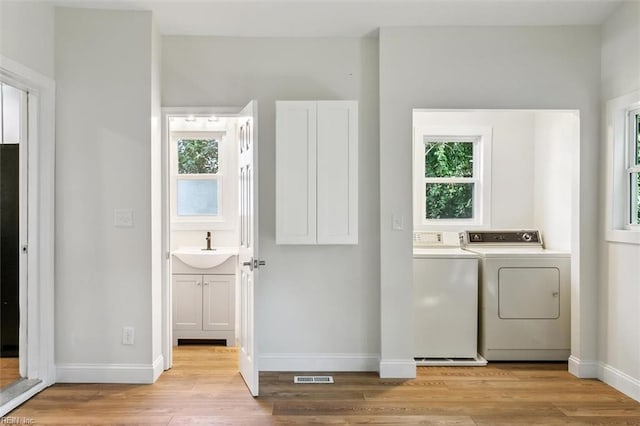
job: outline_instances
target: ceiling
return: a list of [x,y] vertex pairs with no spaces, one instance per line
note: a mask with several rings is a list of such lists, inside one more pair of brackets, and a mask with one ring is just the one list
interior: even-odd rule
[[620,4],[622,0],[172,0],[68,0],[52,2],[58,6],[142,10],[152,10],[161,33],[167,35],[202,35],[256,37],[358,37],[377,34],[377,28],[389,26],[490,25],[497,26],[518,25],[599,25]]

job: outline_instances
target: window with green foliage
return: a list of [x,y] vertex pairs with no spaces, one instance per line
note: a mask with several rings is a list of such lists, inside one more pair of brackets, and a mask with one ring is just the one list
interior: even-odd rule
[[478,137],[444,137],[424,136],[423,140],[424,164],[424,219],[428,221],[437,220],[469,220],[474,218],[474,202],[476,195],[477,166],[475,168],[475,158],[477,154]]
[[426,136],[424,144],[425,170],[425,219],[431,220],[436,219],[471,219],[473,215],[474,184],[473,179],[473,158],[474,144],[472,140],[466,141],[435,140]]
[[218,149],[218,141],[214,139],[179,139],[177,142],[178,158],[178,174],[214,174],[218,173],[219,166]]
[[431,230],[436,229],[456,231],[478,227],[489,227],[491,215],[491,162],[492,128],[488,126],[446,125],[415,123],[414,127],[413,158],[413,230]]
[[640,108],[629,111],[629,121],[628,158],[629,159],[627,169],[629,185],[629,224],[634,227],[640,225]]
[[220,216],[220,172],[219,143],[216,139],[194,138],[179,138],[176,142],[177,157],[176,196],[176,213],[178,217],[209,216]]

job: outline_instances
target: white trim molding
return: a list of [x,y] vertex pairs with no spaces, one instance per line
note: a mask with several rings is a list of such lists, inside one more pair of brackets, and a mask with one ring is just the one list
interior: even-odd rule
[[380,359],[379,366],[379,372],[380,378],[409,379],[415,379],[417,374],[416,366],[416,362],[412,359]]
[[41,380],[41,384],[32,388],[0,407],[0,417],[14,407],[55,382],[54,347],[54,224],[55,210],[54,206],[55,194],[55,81],[7,57],[0,55],[0,74],[1,80],[29,92],[28,183],[28,237],[26,242],[28,249],[27,269],[28,273],[26,308],[27,339],[26,368],[27,378]]
[[628,204],[628,175],[625,171],[626,163],[626,141],[629,133],[627,127],[627,114],[629,110],[640,106],[640,89],[630,93],[608,101],[606,107],[606,136],[607,140],[606,163],[606,176],[605,233],[607,241],[631,244],[640,244],[640,231],[633,229],[628,229],[628,222],[626,215]]
[[358,371],[365,372],[378,370],[378,362],[379,358],[377,354],[350,354],[340,353],[318,354],[302,354],[298,353],[280,354],[270,354],[261,354],[259,358],[259,371],[288,371],[325,372],[348,371]]
[[597,379],[623,393],[633,399],[640,402],[640,380],[633,377],[619,370],[612,366],[602,362],[594,361],[581,361],[578,357],[570,356],[568,365],[570,373],[579,378],[584,379]]
[[163,357],[159,356],[152,364],[83,364],[79,363],[69,364],[59,364],[57,367],[57,383],[112,383],[135,384],[150,384],[155,382],[163,370],[164,362]]
[[578,358],[573,355],[569,357],[568,364],[568,371],[576,377],[585,379],[590,378],[599,378],[599,363],[596,361],[582,361]]
[[605,363],[600,363],[600,368],[599,377],[603,382],[612,387],[632,398],[635,400],[640,402],[640,380],[636,379],[621,371]]

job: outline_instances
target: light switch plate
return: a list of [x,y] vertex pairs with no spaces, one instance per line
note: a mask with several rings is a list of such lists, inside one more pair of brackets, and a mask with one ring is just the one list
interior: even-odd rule
[[403,215],[395,214],[395,212],[392,216],[392,229],[401,231],[404,230],[404,217]]
[[133,227],[133,213],[132,209],[114,209],[114,223],[115,227]]

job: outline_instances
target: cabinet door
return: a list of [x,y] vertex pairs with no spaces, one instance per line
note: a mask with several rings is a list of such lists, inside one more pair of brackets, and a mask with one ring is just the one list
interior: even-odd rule
[[276,106],[276,244],[316,244],[316,102],[302,101],[277,101]]
[[356,101],[318,101],[317,107],[317,244],[357,244],[358,238],[358,114]]
[[172,278],[173,330],[202,330],[202,275],[173,275]]
[[202,328],[209,331],[218,330],[233,330],[235,323],[235,276],[227,275],[203,275],[202,311],[203,319]]

